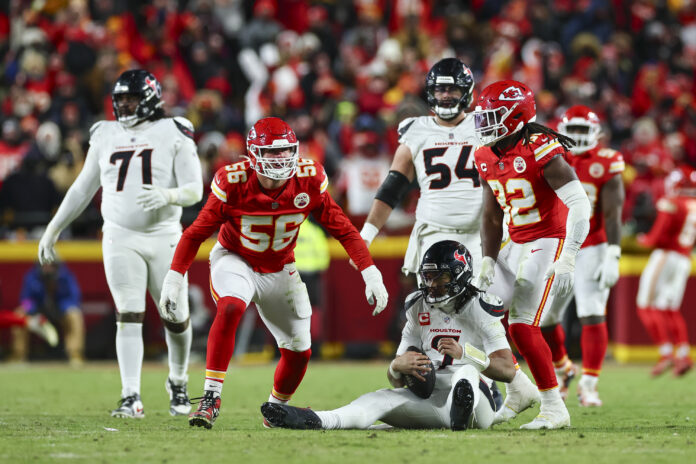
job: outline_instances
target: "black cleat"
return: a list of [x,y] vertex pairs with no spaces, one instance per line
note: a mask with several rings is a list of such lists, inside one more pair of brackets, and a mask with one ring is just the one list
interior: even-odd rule
[[474,402],[474,390],[467,379],[462,379],[458,381],[453,390],[451,407],[450,412],[451,428],[453,431],[466,430],[470,425],[470,421],[472,417]]
[[310,408],[299,408],[283,404],[279,404],[266,402],[262,404],[261,409],[262,414],[271,427],[276,427],[294,429],[322,429],[322,424],[321,419]]
[[193,412],[189,415],[189,422],[190,426],[195,426],[204,427],[210,430],[219,414],[219,410],[221,402],[220,396],[215,396],[212,391],[205,391],[205,395],[199,398],[195,398],[192,400],[200,400],[197,410]]

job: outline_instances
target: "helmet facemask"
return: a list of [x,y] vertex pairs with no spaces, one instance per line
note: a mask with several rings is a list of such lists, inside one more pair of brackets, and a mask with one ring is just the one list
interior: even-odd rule
[[597,146],[601,129],[599,125],[590,122],[580,118],[574,118],[567,122],[560,122],[558,125],[559,132],[573,140],[574,146],[569,149],[574,155],[581,154]]
[[[436,264],[424,263],[419,271],[422,283],[420,289],[424,297],[426,303],[446,313],[451,314],[457,312],[461,303],[460,297],[468,288],[466,284],[462,284],[461,279],[455,278],[450,270],[446,269],[438,269]],[[432,270],[428,269],[432,266]]]
[[[508,116],[510,116],[517,105],[516,103],[511,109],[501,105],[499,108],[483,110],[481,106],[477,106],[474,113],[475,121],[475,131],[483,145],[489,146],[508,135],[508,129],[504,123]],[[523,125],[522,121],[520,124]]]
[[[457,86],[453,84],[438,84],[432,86],[428,86],[427,91],[428,101],[432,109],[442,120],[450,120],[456,118],[470,102],[471,95],[467,93],[465,88],[461,86]],[[443,99],[437,99],[434,93],[449,91],[450,97]],[[462,95],[459,99],[451,96],[452,88],[459,90]]]
[[[287,180],[294,176],[297,168],[298,158],[298,142],[292,143],[282,140],[275,139],[272,145],[262,146],[250,145],[249,149],[255,158],[254,167],[256,171],[265,176],[275,180]],[[285,156],[276,156],[282,152],[286,152]]]

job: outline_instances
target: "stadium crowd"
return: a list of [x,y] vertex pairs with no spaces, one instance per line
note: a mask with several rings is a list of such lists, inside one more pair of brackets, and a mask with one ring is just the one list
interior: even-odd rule
[[[301,154],[325,164],[334,192],[357,222],[363,220],[372,199],[350,173],[363,163],[378,172],[371,184],[376,191],[397,145],[396,125],[407,116],[426,114],[423,76],[434,62],[446,56],[457,56],[472,69],[476,83],[475,95],[487,84],[510,77],[527,83],[537,96],[539,122],[552,125],[568,105],[588,104],[604,122],[605,144],[622,151],[627,158],[625,219],[628,232],[646,232],[654,212],[653,203],[663,192],[663,177],[680,161],[696,166],[696,103],[693,98],[696,66],[696,3],[685,1],[634,0],[534,1],[320,0],[154,0],[149,2],[108,0],[11,0],[0,6],[0,119],[0,236],[12,239],[37,238],[81,168],[92,122],[113,117],[110,91],[117,76],[125,69],[141,67],[151,70],[162,83],[167,114],[185,116],[193,122],[206,185],[217,168],[238,159],[245,151],[244,134],[253,121],[268,115],[282,117],[297,131]],[[71,227],[72,236],[96,236],[101,225],[97,199]],[[196,204],[183,217],[189,224],[201,206]]]

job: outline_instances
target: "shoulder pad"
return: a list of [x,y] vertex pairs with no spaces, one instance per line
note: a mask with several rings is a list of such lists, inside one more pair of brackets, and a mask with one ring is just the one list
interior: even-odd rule
[[90,137],[92,137],[97,130],[103,125],[101,124],[105,121],[98,121],[91,126],[89,130]]
[[188,119],[181,117],[173,117],[172,120],[179,131],[185,136],[191,139],[195,138],[194,137],[194,130],[193,125]]
[[419,291],[415,291],[408,295],[405,300],[404,306],[404,310],[407,311],[411,308],[422,298],[423,294]]
[[497,317],[502,317],[505,313],[502,300],[498,297],[494,295],[485,292],[480,294],[479,301],[480,306],[485,312],[492,316]]
[[416,117],[413,117],[405,119],[399,124],[398,128],[398,132],[399,138],[403,137],[404,135],[417,119]]

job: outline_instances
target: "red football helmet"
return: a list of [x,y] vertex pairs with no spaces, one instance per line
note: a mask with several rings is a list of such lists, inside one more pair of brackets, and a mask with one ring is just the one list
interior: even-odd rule
[[567,109],[563,114],[561,120],[558,125],[558,129],[560,133],[572,139],[575,144],[570,150],[573,154],[581,154],[593,148],[597,145],[601,130],[600,121],[596,113],[586,106],[582,105],[574,105]]
[[499,140],[521,130],[525,124],[536,121],[536,107],[533,92],[526,85],[514,80],[504,80],[492,84],[483,89],[474,112],[475,118],[475,130],[483,145],[492,146]]
[[[299,157],[297,136],[288,124],[279,118],[270,117],[258,120],[250,130],[247,137],[247,153],[252,165],[257,172],[267,177],[278,180],[290,179],[295,174]],[[286,151],[290,149],[291,155],[279,157],[273,154]]]
[[679,195],[692,196],[696,197],[696,170],[692,167],[688,165],[681,165],[672,171],[665,179],[665,190],[668,195]]

